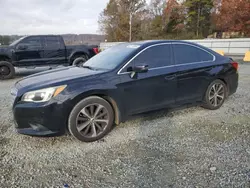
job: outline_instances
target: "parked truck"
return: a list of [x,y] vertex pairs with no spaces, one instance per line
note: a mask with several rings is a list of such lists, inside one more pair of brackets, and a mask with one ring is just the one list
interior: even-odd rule
[[61,35],[36,35],[30,36],[23,37],[15,41],[7,47],[0,47],[0,79],[9,79],[15,76],[15,67],[33,68],[43,66],[48,66],[52,68],[60,65],[67,66],[75,65],[80,66],[90,58],[98,53],[98,46],[77,45],[73,46],[66,46],[63,39]]

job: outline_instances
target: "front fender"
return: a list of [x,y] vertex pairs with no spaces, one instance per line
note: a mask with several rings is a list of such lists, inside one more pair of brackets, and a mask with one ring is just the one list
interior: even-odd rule
[[75,105],[80,101],[85,98],[91,96],[98,96],[102,97],[103,96],[112,98],[116,103],[120,103],[118,101],[118,92],[117,94],[113,92],[113,91],[117,90],[115,88],[111,88],[99,89],[92,88],[92,89],[84,91],[80,91],[76,93],[71,97],[71,101],[73,105]]
[[8,59],[11,59],[12,61],[12,49],[6,48],[0,48],[0,57],[4,57]]
[[[92,96],[97,96],[102,98],[108,101],[111,105],[114,110],[115,114],[115,123],[118,124],[123,121],[124,117],[125,119],[124,112],[125,112],[123,106],[121,102],[121,100],[119,100],[119,94],[114,92],[115,91],[114,88],[99,89],[95,89],[93,88],[92,90],[84,91],[75,93],[73,96],[71,96],[70,100],[66,101],[68,109],[68,116],[76,104],[85,98]],[[68,98],[67,96],[66,98]]]

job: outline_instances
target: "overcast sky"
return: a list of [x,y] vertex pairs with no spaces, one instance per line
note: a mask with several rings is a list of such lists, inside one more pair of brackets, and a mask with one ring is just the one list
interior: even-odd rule
[[41,34],[64,34],[68,33],[83,34],[96,34],[99,32],[98,23],[97,23],[100,12],[106,7],[108,0],[0,0],[0,34],[16,34],[20,35]]

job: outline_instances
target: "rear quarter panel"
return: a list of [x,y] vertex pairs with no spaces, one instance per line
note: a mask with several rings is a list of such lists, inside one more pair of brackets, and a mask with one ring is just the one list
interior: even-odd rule
[[191,101],[189,100],[199,101],[203,100],[206,90],[210,83],[216,79],[220,79],[224,81],[228,87],[228,90],[232,90],[229,88],[236,87],[230,85],[235,84],[239,80],[231,77],[237,77],[236,71],[230,63],[230,59],[226,57],[221,57],[216,55],[215,61],[199,63],[195,64],[191,64],[183,66],[178,66],[178,93],[177,93],[179,101],[186,101],[184,100]]

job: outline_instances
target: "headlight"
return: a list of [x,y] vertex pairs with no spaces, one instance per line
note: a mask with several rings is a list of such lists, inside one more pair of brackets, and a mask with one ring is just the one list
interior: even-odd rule
[[24,94],[21,100],[23,101],[30,102],[45,102],[50,100],[51,98],[56,96],[63,91],[66,87],[66,85],[62,85],[64,86],[53,87],[39,90],[28,92]]

